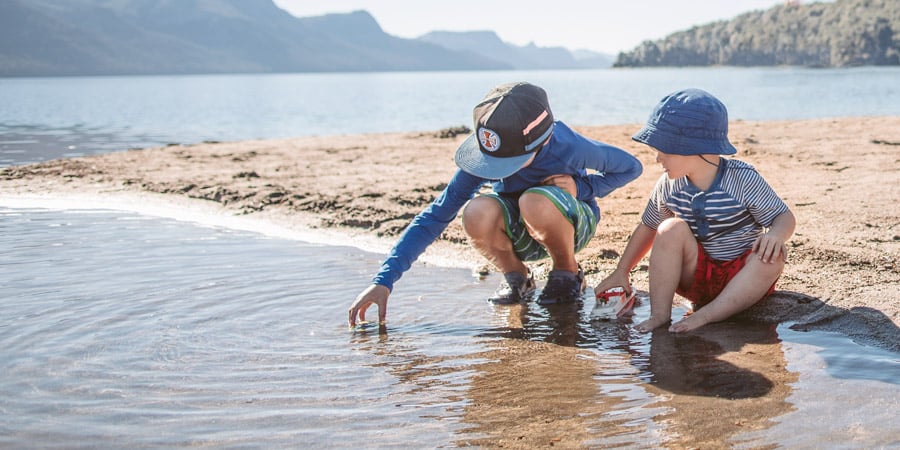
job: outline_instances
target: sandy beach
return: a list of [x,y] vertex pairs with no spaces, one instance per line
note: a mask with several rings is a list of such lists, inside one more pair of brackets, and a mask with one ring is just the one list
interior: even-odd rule
[[[334,233],[360,240],[369,249],[385,253],[413,216],[439,194],[455,170],[452,155],[466,133],[450,128],[433,132],[330,136],[190,145],[128,151],[0,169],[0,197],[8,199],[91,197],[124,203],[160,202],[182,208],[211,207],[229,214],[269,221],[288,228]],[[763,322],[793,321],[795,330],[837,330],[865,343],[900,351],[900,268],[897,263],[900,252],[900,117],[856,117],[848,118],[764,122],[732,121],[729,136],[739,151],[735,157],[754,165],[794,211],[798,221],[797,231],[789,243],[789,261],[776,292],[765,306],[747,313]],[[640,124],[612,126],[574,127],[584,135],[624,148],[644,162],[644,174],[634,182],[598,201],[603,215],[595,239],[578,257],[593,285],[614,267],[631,231],[638,222],[649,191],[662,172],[650,149],[629,139]],[[447,260],[479,270],[490,270],[469,247],[458,220],[429,251],[426,258]],[[646,261],[636,269],[631,279],[638,289],[647,289]],[[539,277],[549,269],[544,262],[532,266]]]

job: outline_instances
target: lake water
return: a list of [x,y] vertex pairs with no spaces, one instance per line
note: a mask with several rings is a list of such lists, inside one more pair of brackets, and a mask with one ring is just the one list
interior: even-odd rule
[[555,116],[572,125],[643,123],[660,97],[679,88],[698,87],[716,94],[728,106],[731,119],[759,120],[878,115],[900,115],[900,67],[865,67],[844,69],[771,68],[709,68],[559,71],[522,71],[244,75],[45,78],[0,79],[0,167],[62,157],[178,143],[398,131],[428,131],[463,125],[471,127],[471,109],[494,84],[519,80],[531,81],[547,89]]
[[[347,305],[379,265],[381,256],[352,248],[309,244],[255,232],[111,210],[0,207],[0,374],[0,448],[192,447],[197,446],[272,448],[432,448],[515,441],[528,432],[496,425],[545,410],[566,421],[535,430],[542,436],[582,434],[581,445],[656,448],[669,442],[726,442],[742,448],[888,447],[898,444],[899,355],[859,345],[840,335],[748,323],[726,324],[689,337],[635,334],[629,321],[590,323],[589,304],[580,309],[552,310],[536,307],[493,307],[484,300],[499,280],[494,276],[479,282],[468,270],[416,265],[395,289],[386,333],[371,328],[351,333],[345,323]],[[645,298],[634,320],[642,320],[650,313]],[[724,423],[706,420],[713,410]],[[513,398],[516,408],[503,407]]]
[[[591,324],[588,304],[579,309],[549,310],[535,305],[496,308],[483,301],[499,283],[496,274],[478,281],[466,269],[416,264],[392,294],[388,328],[348,331],[346,309],[377,269],[383,256],[346,246],[312,244],[329,240],[284,234],[261,225],[190,212],[118,212],[100,199],[84,204],[0,197],[0,448],[188,447],[435,448],[473,445],[566,446],[657,448],[723,442],[740,448],[899,447],[900,355],[857,344],[840,335],[750,323],[716,324],[690,336],[634,334],[629,321]],[[0,166],[170,143],[371,132],[432,130],[469,123],[471,107],[492,84],[524,78],[548,88],[556,115],[574,125],[641,123],[662,94],[687,85],[708,89],[728,103],[732,118],[753,120],[900,114],[899,68],[813,69],[738,69],[722,68],[585,71],[254,75],[0,79]],[[636,307],[636,321],[649,315],[646,301]]]

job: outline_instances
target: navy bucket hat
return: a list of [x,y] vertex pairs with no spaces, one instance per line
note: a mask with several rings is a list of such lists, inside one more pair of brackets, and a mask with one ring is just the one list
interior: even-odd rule
[[664,153],[684,156],[706,154],[731,155],[736,154],[736,149],[728,139],[728,117],[726,108],[722,102],[709,93],[700,89],[685,89],[673,93],[665,97],[657,104],[644,127],[632,136],[633,140],[646,144]]
[[546,93],[542,88],[525,82],[516,82],[496,86],[476,105],[473,111],[475,130],[458,148],[455,155],[455,162],[462,170],[482,178],[495,180],[505,178],[520,170],[540,147],[547,141],[553,131],[554,119]]

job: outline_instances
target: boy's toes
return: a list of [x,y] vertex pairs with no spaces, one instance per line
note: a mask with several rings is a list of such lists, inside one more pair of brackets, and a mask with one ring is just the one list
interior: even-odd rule
[[698,324],[699,320],[695,314],[673,324],[669,327],[669,331],[675,333],[682,333],[692,331],[697,328],[698,328],[704,324],[699,322]]
[[649,332],[669,321],[666,320],[660,321],[655,320],[652,317],[634,326],[635,329],[640,332],[645,333]]

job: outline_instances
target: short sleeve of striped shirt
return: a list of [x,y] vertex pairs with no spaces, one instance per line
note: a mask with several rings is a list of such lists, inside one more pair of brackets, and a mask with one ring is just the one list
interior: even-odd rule
[[789,210],[787,206],[752,165],[736,160],[727,160],[728,166],[728,175],[722,179],[722,189],[729,192],[738,199],[746,207],[757,223],[765,227],[769,227],[777,216]]
[[674,217],[674,213],[667,207],[667,201],[669,196],[673,190],[674,184],[679,180],[669,180],[667,175],[663,174],[658,180],[650,196],[642,216],[642,223],[648,227],[655,230],[666,219]]

